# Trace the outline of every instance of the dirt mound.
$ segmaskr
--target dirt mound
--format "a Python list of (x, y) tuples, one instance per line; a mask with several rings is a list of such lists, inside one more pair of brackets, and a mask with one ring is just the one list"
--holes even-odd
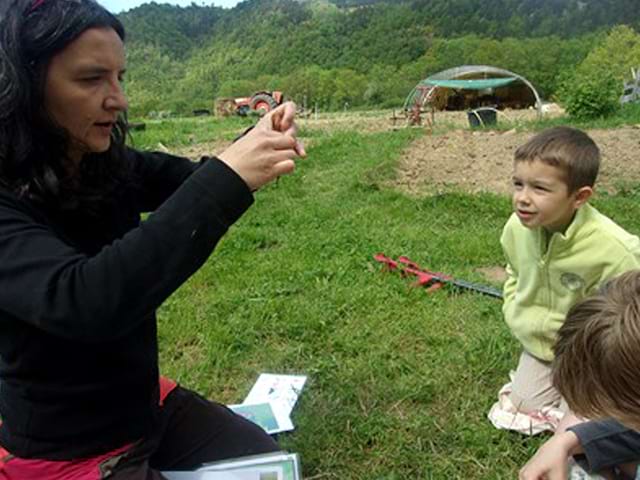
[(184, 147), (176, 148), (175, 153), (176, 155), (183, 156), (192, 160), (198, 160), (203, 156), (214, 156), (221, 153), (229, 146), (231, 142), (222, 140), (218, 141), (214, 141), (205, 143), (196, 144)]
[[(508, 195), (511, 190), (512, 161), (515, 150), (533, 136), (532, 132), (517, 132), (513, 130), (505, 132), (456, 130), (441, 136), (425, 136), (417, 140), (404, 152), (400, 161), (397, 178), (393, 183), (403, 190), (415, 195), (433, 194), (454, 190), (475, 193), (485, 191)], [(613, 192), (622, 186), (640, 182), (640, 129), (632, 127), (610, 130), (592, 130), (587, 132), (600, 147), (602, 154), (602, 165), (597, 185), (598, 189)]]

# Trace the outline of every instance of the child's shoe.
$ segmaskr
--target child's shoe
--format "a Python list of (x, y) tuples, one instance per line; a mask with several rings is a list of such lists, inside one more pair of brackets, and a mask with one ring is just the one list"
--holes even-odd
[(511, 381), (503, 386), (498, 395), (499, 400), (493, 406), (488, 414), (488, 418), (496, 428), (510, 430), (533, 436), (544, 431), (555, 431), (564, 414), (560, 409), (552, 407), (548, 407), (532, 412), (527, 413), (519, 412), (517, 408), (511, 401), (509, 397), (512, 390), (511, 385)]

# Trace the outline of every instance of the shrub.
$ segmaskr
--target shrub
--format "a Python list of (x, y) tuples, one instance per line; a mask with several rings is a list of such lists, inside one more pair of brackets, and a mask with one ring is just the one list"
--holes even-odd
[(593, 71), (591, 72), (582, 72), (563, 81), (560, 88), (559, 96), (566, 110), (571, 116), (582, 119), (588, 119), (609, 116), (619, 108), (620, 83), (609, 71)]

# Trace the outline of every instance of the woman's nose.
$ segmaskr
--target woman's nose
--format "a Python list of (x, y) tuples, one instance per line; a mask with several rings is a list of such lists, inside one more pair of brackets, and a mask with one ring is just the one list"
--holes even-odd
[(126, 96), (120, 83), (114, 85), (108, 93), (105, 99), (104, 105), (107, 110), (111, 110), (124, 111), (128, 108), (128, 102)]

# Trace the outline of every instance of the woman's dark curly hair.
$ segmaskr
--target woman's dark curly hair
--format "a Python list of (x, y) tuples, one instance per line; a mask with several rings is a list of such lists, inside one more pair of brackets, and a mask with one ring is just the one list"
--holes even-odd
[(0, 184), (20, 196), (56, 208), (86, 208), (93, 211), (95, 205), (128, 175), (125, 159), (125, 143), (127, 132), (126, 114), (122, 114), (112, 132), (111, 146), (106, 152), (86, 154), (81, 162), (79, 177), (70, 180), (64, 168), (70, 139), (68, 133), (54, 122), (44, 107), (44, 96), (47, 71), (52, 58), (89, 28), (112, 28), (124, 42), (124, 27), (118, 19), (93, 0), (6, 0), (0, 8)]

